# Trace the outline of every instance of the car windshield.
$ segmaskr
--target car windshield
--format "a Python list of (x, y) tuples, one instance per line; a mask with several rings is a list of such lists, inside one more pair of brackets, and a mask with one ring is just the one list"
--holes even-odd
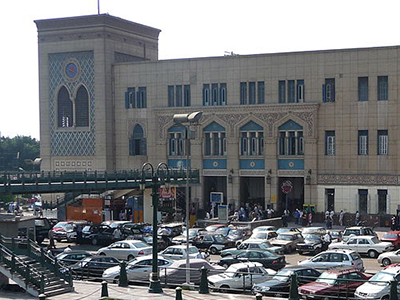
[(324, 229), (316, 228), (305, 228), (302, 230), (302, 234), (308, 234), (318, 232), (320, 232)]
[(283, 240), (288, 241), (292, 240), (292, 235), (279, 234), (277, 238), (279, 240)]
[(383, 236), (383, 238), (391, 239), (395, 239), (397, 238), (397, 234), (395, 233), (385, 233)]
[(347, 229), (344, 234), (344, 236), (356, 235), (360, 235), (360, 231), (357, 229)]
[(229, 233), (230, 229), (231, 228), (220, 228), (215, 231), (215, 232), (219, 234), (226, 235)]
[(215, 238), (216, 241), (218, 242), (222, 242), (222, 243), (226, 241), (226, 238), (224, 236), (220, 235), (216, 235)]
[(147, 243), (143, 242), (136, 242), (132, 244), (135, 246), (133, 247), (138, 248), (142, 248), (149, 247), (149, 245)]
[(321, 236), (316, 234), (307, 234), (303, 236), (305, 237), (304, 238), (307, 240), (321, 240)]
[(80, 267), (85, 267), (88, 263), (89, 262), (91, 261), (91, 258), (87, 257), (89, 258), (85, 258), (76, 264)]
[(35, 220), (35, 226), (41, 227), (45, 226), (45, 221), (43, 220)]
[(290, 276), (293, 272), (293, 270), (286, 269), (282, 269), (275, 275), (274, 275), (273, 279), (276, 280), (284, 282), (288, 280)]
[(329, 272), (325, 272), (320, 275), (320, 277), (315, 281), (319, 283), (324, 283), (328, 285), (334, 285), (338, 274), (333, 273)]
[(350, 255), (354, 261), (357, 260), (361, 260), (361, 256), (357, 253), (356, 252), (352, 252), (351, 254), (350, 252)]
[(189, 254), (194, 254), (198, 253), (198, 249), (195, 247), (190, 247), (189, 250)]
[(371, 237), (371, 241), (375, 244), (376, 244), (380, 243), (379, 239), (377, 237), (373, 237), (372, 239)]
[(257, 232), (253, 234), (252, 237), (252, 238), (257, 239), (267, 239), (268, 237), (268, 233), (264, 232)]
[(393, 274), (382, 271), (377, 273), (374, 276), (369, 279), (369, 283), (379, 285), (387, 285), (392, 279), (393, 281), (394, 276)]

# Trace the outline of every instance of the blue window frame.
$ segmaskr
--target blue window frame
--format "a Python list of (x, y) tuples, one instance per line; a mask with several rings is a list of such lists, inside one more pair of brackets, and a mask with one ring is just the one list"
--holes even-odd
[(256, 102), (256, 83), (254, 82), (249, 82), (249, 104), (255, 104)]
[(368, 101), (368, 77), (358, 77), (358, 100), (361, 101)]
[(171, 86), (168, 86), (168, 106), (170, 107), (174, 107), (175, 105), (175, 96), (174, 98), (175, 93), (175, 91), (174, 93), (175, 87), (173, 85), (169, 85)]
[(247, 104), (247, 82), (241, 82), (240, 85), (240, 104), (245, 105)]
[(278, 87), (279, 99), (279, 103), (285, 103), (286, 101), (286, 82), (284, 81), (279, 81)]
[(295, 81), (293, 80), (288, 80), (288, 103), (294, 103), (295, 101)]
[(184, 85), (184, 106), (191, 106), (191, 94), (190, 85)]
[(258, 104), (264, 104), (265, 102), (265, 86), (264, 81), (261, 81), (257, 82), (257, 92)]
[(325, 84), (323, 84), (322, 89), (323, 102), (335, 102), (335, 78), (326, 78), (325, 80)]
[(368, 155), (368, 130), (359, 130), (358, 133), (358, 155)]
[(388, 76), (378, 76), (378, 99), (379, 101), (384, 100), (388, 100)]

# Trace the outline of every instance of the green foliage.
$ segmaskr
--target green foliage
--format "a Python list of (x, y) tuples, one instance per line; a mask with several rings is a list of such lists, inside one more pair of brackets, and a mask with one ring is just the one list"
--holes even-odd
[(38, 166), (33, 166), (32, 164), (26, 164), (25, 160), (30, 160), (32, 161), (36, 158), (40, 156), (40, 142), (33, 138), (25, 136), (17, 136), (12, 138), (6, 137), (0, 137), (0, 171), (17, 171), (20, 167), (27, 171), (32, 171), (34, 167), (36, 171), (39, 169)]

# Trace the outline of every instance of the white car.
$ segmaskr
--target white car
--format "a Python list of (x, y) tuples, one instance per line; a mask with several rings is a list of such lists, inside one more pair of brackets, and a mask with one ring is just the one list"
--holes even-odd
[(152, 247), (146, 243), (142, 241), (138, 240), (124, 240), (122, 241), (116, 242), (112, 244), (107, 247), (104, 247), (98, 250), (97, 254), (102, 255), (111, 256), (116, 258), (121, 259), (131, 260), (136, 257), (141, 256), (152, 254)]
[(364, 267), (363, 262), (360, 255), (356, 252), (351, 250), (346, 250), (328, 250), (320, 253), (311, 258), (298, 262), (298, 265), (305, 266), (319, 270), (320, 269), (324, 270), (336, 267), (341, 267), (348, 266), (353, 267), (361, 271), (364, 271)]
[(253, 233), (248, 240), (269, 240), (278, 236), (279, 235), (275, 232), (277, 231), (271, 231), (265, 230), (267, 231), (258, 231)]
[(254, 284), (262, 282), (272, 278), (272, 276), (276, 274), (276, 271), (269, 269), (264, 268), (262, 264), (257, 262), (245, 262), (243, 263), (239, 263), (233, 264), (222, 274), (212, 275), (208, 277), (209, 286), (213, 289), (223, 290), (230, 289), (244, 289), (242, 288), (250, 289)]
[(347, 242), (341, 241), (343, 242), (332, 243), (329, 245), (329, 249), (346, 249), (353, 250), (361, 254), (367, 254), (371, 258), (376, 258), (381, 253), (389, 251), (393, 249), (393, 244), (389, 242), (383, 242), (379, 241), (377, 237), (371, 236), (355, 236), (348, 239)]
[[(161, 256), (167, 258), (175, 260), (187, 259), (187, 251), (186, 244), (184, 245), (175, 245), (167, 247), (167, 248), (160, 253)], [(196, 259), (194, 258), (200, 259), (204, 258), (202, 254), (200, 253), (198, 248), (192, 245), (189, 245), (189, 258), (192, 259)]]
[(397, 251), (386, 252), (379, 255), (377, 260), (381, 265), (385, 266), (385, 267), (395, 263), (400, 263), (400, 250), (395, 250)]
[(252, 232), (253, 234), (258, 232), (267, 231), (275, 231), (278, 229), (274, 226), (260, 226), (255, 228), (254, 228)]
[[(126, 269), (127, 277), (128, 281), (148, 281), (150, 275), (152, 271), (152, 255), (146, 255), (148, 256), (139, 257), (136, 259), (132, 260), (127, 264)], [(120, 266), (117, 266), (106, 269), (103, 273), (102, 279), (107, 281), (116, 283), (118, 281), (120, 274)], [(168, 267), (173, 263), (173, 260), (162, 258), (160, 255), (158, 258), (158, 267), (161, 269)]]
[[(390, 282), (393, 280), (400, 281), (400, 265), (395, 267), (390, 267), (380, 271), (377, 273), (366, 282), (357, 288), (354, 295), (356, 299), (371, 299), (369, 300), (378, 299), (390, 299)], [(397, 285), (397, 294), (400, 294), (400, 285)]]

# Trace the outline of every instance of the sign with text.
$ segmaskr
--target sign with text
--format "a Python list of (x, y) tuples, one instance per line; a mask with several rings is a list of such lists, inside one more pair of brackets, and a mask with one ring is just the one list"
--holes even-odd
[(227, 223), (228, 221), (228, 206), (226, 205), (218, 205), (218, 219), (219, 223)]
[(210, 195), (210, 201), (213, 202), (218, 203), (222, 203), (223, 201), (223, 193), (221, 192), (211, 192)]

